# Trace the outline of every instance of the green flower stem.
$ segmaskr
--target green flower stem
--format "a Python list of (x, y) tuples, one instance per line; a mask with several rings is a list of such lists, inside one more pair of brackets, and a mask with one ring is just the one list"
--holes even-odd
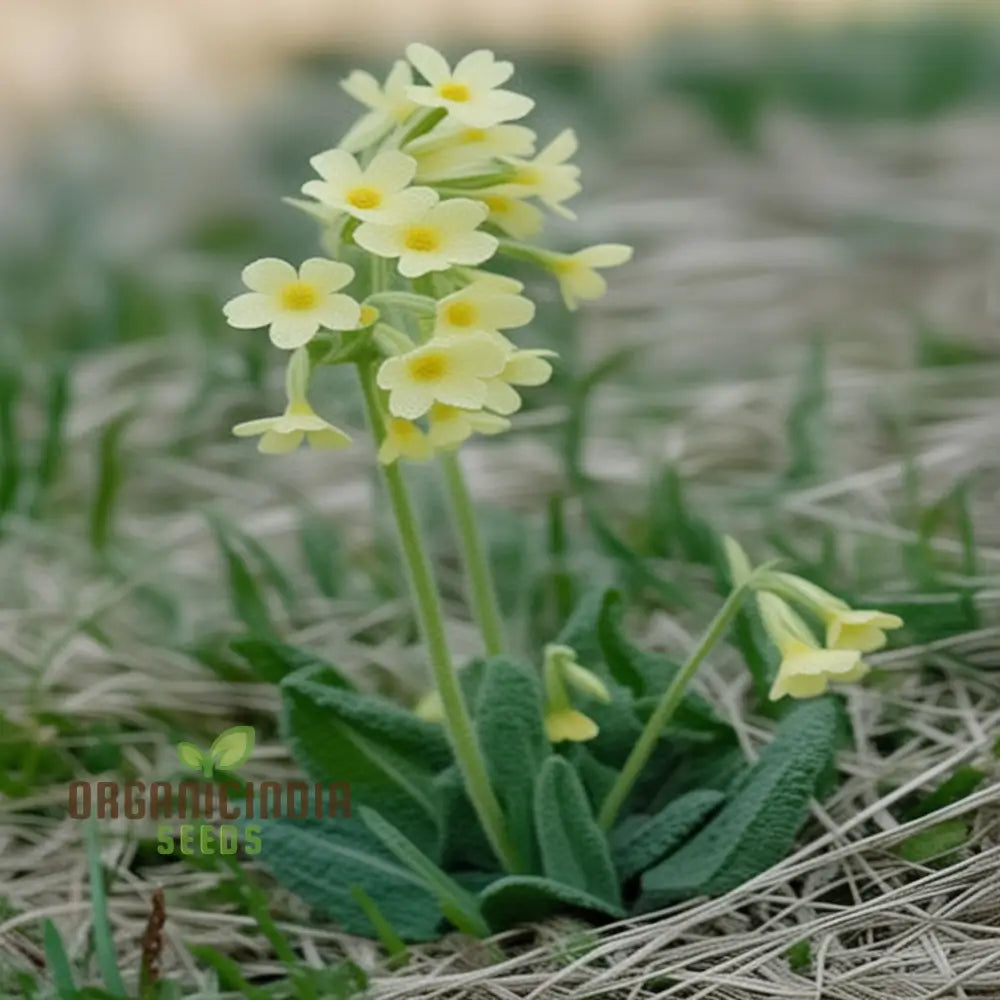
[(505, 643), (503, 622), (487, 552), (479, 530), (470, 493), (456, 451), (445, 451), (439, 459), (462, 550), (462, 554), (472, 607), (482, 635), (487, 656), (497, 656), (505, 651)]
[[(524, 870), (509, 837), (501, 809), (491, 786), (486, 766), (449, 652), (440, 601), (418, 521), (398, 462), (382, 466), (384, 480), (394, 515), (411, 591), (436, 684), (442, 702), (446, 729), (470, 798), (485, 832), (497, 856), (507, 871), (518, 872)], [(367, 412), (376, 442), (380, 442), (385, 434), (372, 363), (364, 362), (358, 366)]]
[(620, 809), (654, 750), (665, 728), (681, 701), (686, 689), (702, 662), (727, 629), (755, 581), (752, 577), (732, 591), (710, 624), (697, 647), (678, 672), (658, 703), (604, 801), (599, 812), (598, 821), (603, 830), (609, 830), (615, 822)]

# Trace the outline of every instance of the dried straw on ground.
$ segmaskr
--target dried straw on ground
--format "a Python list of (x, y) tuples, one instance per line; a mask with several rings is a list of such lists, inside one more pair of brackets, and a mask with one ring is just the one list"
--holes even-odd
[[(637, 262), (583, 323), (584, 350), (595, 358), (622, 341), (645, 345), (641, 379), (610, 384), (599, 399), (586, 461), (597, 480), (615, 485), (618, 500), (641, 496), (653, 460), (676, 460), (712, 521), (764, 550), (762, 511), (745, 500), (786, 463), (784, 425), (805, 340), (816, 329), (830, 336), (832, 438), (822, 483), (784, 492), (778, 502), (782, 528), (810, 545), (820, 525), (834, 526), (848, 554), (885, 549), (889, 560), (914, 529), (901, 515), (905, 470), (883, 417), (902, 412), (914, 429), (909, 443), (929, 498), (969, 475), (980, 562), (973, 579), (984, 624), (980, 630), (879, 656), (886, 678), (849, 698), (858, 745), (840, 758), (844, 782), (831, 800), (816, 806), (793, 857), (729, 895), (595, 931), (567, 920), (510, 934), (498, 942), (503, 954), (453, 939), (419, 950), (401, 972), (380, 971), (375, 945), (312, 926), (293, 899), (274, 893), (283, 924), (308, 962), (346, 955), (371, 970), (378, 999), (567, 997), (832, 1000), (993, 1000), (1000, 995), (1000, 797), (993, 746), (1000, 723), (1000, 520), (997, 516), (1000, 360), (996, 340), (1000, 206), (994, 194), (1000, 123), (964, 115), (924, 129), (878, 127), (837, 136), (783, 115), (767, 122), (759, 159), (732, 152), (679, 109), (670, 109), (671, 133), (626, 151), (630, 180), (581, 213), (593, 237), (632, 239), (641, 247)], [(290, 546), (298, 499), (286, 489), (291, 467), (299, 493), (364, 539), (369, 491), (364, 454), (348, 455), (333, 482), (326, 466), (298, 458), (280, 471), (261, 465), (220, 431), (228, 402), (203, 415), (196, 458), (168, 458), (155, 450), (187, 401), (197, 373), (182, 350), (168, 342), (101, 355), (79, 372), (72, 433), (81, 441), (156, 371), (135, 439), (145, 443), (120, 530), (155, 542), (162, 560), (139, 565), (124, 584), (89, 579), (78, 540), (16, 523), (0, 629), (0, 696), (5, 706), (24, 704), (33, 683), (54, 712), (139, 723), (143, 734), (122, 747), (139, 774), (156, 778), (171, 766), (172, 747), (158, 712), (195, 712), (210, 732), (249, 712), (273, 713), (277, 694), (267, 686), (224, 687), (192, 660), (146, 643), (128, 602), (145, 578), (174, 573), (188, 595), (186, 629), (225, 619), (228, 611), (199, 505), (216, 502), (280, 552)], [(50, 916), (63, 928), (74, 954), (84, 949), (89, 901), (79, 823), (35, 818), (32, 808), (62, 802), (64, 788), (50, 788), (27, 800), (0, 802), (0, 883), (13, 908), (0, 918), (0, 957), (28, 969), (41, 959), (25, 930)], [(110, 914), (128, 975), (134, 975), (154, 887), (167, 892), (164, 973), (205, 984), (182, 942), (193, 939), (236, 956), (250, 976), (280, 969), (246, 916), (194, 903), (216, 876), (184, 866), (132, 867), (136, 844), (122, 827), (122, 838), (105, 837), (105, 861), (114, 872)], [(531, 511), (559, 480), (558, 464), (536, 434), (561, 424), (564, 412), (536, 411), (501, 447), (467, 455), (479, 494), (497, 503)], [(334, 652), (347, 668), (394, 675), (416, 690), (419, 652), (392, 641), (364, 647), (352, 637), (406, 613), (400, 605), (366, 610), (346, 600), (322, 605), (292, 640)], [(697, 683), (738, 730), (749, 757), (768, 739), (766, 725), (745, 715), (747, 678), (731, 652), (717, 655)], [(929, 790), (964, 762), (986, 769), (991, 778), (974, 796), (902, 826), (889, 808), (912, 791)], [(908, 864), (893, 849), (911, 833), (956, 816), (969, 823), (969, 841), (943, 863)], [(976, 364), (917, 368), (912, 364), (914, 327), (924, 321), (983, 349)], [(693, 615), (654, 614), (647, 623), (647, 641), (683, 653), (707, 616), (708, 604)], [(254, 778), (287, 774), (292, 766), (281, 746), (270, 743), (254, 755)], [(456, 650), (474, 652), (474, 640), (458, 600), (448, 604)], [(811, 968), (792, 971), (787, 949), (805, 939), (811, 944)], [(886, 757), (878, 749), (880, 736), (904, 727), (909, 739)], [(928, 592), (914, 604), (914, 614), (950, 598)], [(945, 552), (959, 545), (945, 535), (934, 543)], [(102, 641), (82, 629), (96, 620)]]

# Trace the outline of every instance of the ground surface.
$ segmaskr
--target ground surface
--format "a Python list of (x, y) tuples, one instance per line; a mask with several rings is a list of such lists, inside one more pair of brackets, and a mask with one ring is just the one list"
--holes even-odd
[[(614, 277), (611, 295), (582, 315), (570, 341), (553, 320), (552, 334), (578, 372), (625, 345), (637, 350), (594, 394), (584, 457), (617, 525), (641, 523), (651, 480), (666, 462), (679, 469), (698, 512), (766, 558), (782, 545), (815, 560), (825, 545), (831, 576), (854, 594), (906, 604), (910, 643), (876, 657), (877, 677), (849, 698), (857, 745), (841, 759), (844, 783), (814, 814), (795, 856), (731, 895), (593, 934), (566, 922), (509, 938), (506, 960), (447, 940), (395, 974), (378, 971), (376, 947), (316, 926), (294, 902), (275, 892), (274, 909), (307, 959), (345, 954), (375, 973), (375, 996), (807, 998), (991, 998), (1000, 995), (1000, 853), (995, 745), (1000, 724), (1000, 522), (997, 513), (999, 435), (1000, 117), (965, 108), (928, 123), (820, 124), (782, 109), (765, 112), (752, 149), (733, 145), (689, 105), (665, 96), (637, 104), (627, 122), (583, 156), (590, 183), (571, 241), (634, 241), (637, 260)], [(13, 320), (3, 398), (20, 395), (6, 460), (0, 582), (0, 703), (6, 715), (3, 749), (25, 783), (0, 799), (0, 968), (30, 968), (38, 961), (38, 920), (54, 917), (76, 956), (86, 953), (88, 893), (81, 827), (62, 810), (69, 777), (127, 772), (142, 780), (170, 778), (178, 738), (206, 741), (230, 723), (254, 722), (261, 744), (246, 774), (260, 779), (291, 770), (273, 724), (279, 701), (272, 686), (220, 678), (219, 639), (240, 629), (206, 510), (267, 546), (296, 598), (289, 608), (272, 593), (269, 614), (283, 636), (334, 659), (373, 687), (415, 695), (425, 684), (380, 517), (372, 518), (370, 458), (365, 443), (343, 457), (265, 462), (226, 434), (229, 424), (276, 403), (279, 379), (243, 334), (225, 330), (215, 309), (233, 288), (244, 251), (308, 254), (307, 228), (245, 207), (273, 197), (325, 139), (319, 82), (291, 127), (266, 108), (270, 138), (263, 148), (236, 124), (216, 136), (143, 139), (115, 132), (53, 138), (42, 163), (73, 143), (54, 187), (25, 183), (5, 212), (22, 230), (8, 273)], [(182, 942), (213, 944), (257, 975), (278, 969), (253, 924), (217, 890), (223, 874), (161, 860), (125, 821), (102, 830), (114, 929), (125, 969), (133, 971), (154, 885), (167, 891), (167, 971), (205, 984)], [(492, 505), (495, 531), (543, 533), (540, 510), (566, 482), (558, 442), (568, 414), (558, 385), (499, 443), (464, 454), (479, 498)], [(767, 722), (743, 714), (748, 682), (733, 653), (719, 654), (697, 682), (740, 730), (749, 756), (767, 739)], [(650, 643), (677, 653), (689, 648), (717, 598), (705, 594), (683, 613), (655, 603), (634, 624)], [(903, 826), (895, 804), (938, 785), (964, 764), (989, 775), (972, 796)], [(943, 862), (907, 862), (893, 848), (917, 830), (949, 820), (964, 832)], [(315, 548), (319, 521), (332, 522), (343, 561), (326, 589), (301, 553), (303, 532)], [(442, 549), (455, 649), (476, 652), (449, 553)], [(25, 291), (10, 276), (45, 260), (73, 307)], [(329, 386), (328, 408), (360, 428), (356, 400), (342, 384)], [(699, 569), (665, 556), (660, 571), (697, 584)], [(809, 969), (792, 970), (788, 948), (810, 941)], [(55, 419), (63, 368), (70, 372), (65, 420)], [(569, 100), (551, 111), (553, 122), (574, 116)], [(28, 745), (42, 745), (26, 775)]]

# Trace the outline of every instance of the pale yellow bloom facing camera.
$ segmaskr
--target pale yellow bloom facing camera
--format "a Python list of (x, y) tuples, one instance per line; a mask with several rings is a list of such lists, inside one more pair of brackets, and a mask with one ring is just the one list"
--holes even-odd
[(477, 230), (489, 212), (481, 202), (463, 198), (455, 198), (437, 204), (391, 224), (362, 223), (353, 235), (357, 244), (377, 256), (398, 259), (398, 272), (406, 278), (416, 278), (431, 272), (447, 270), (454, 265), (478, 265), (492, 257), (498, 246), (496, 237)]
[(453, 70), (441, 54), (426, 44), (412, 43), (406, 50), (408, 60), (427, 81), (427, 86), (410, 86), (406, 94), (411, 100), (426, 107), (445, 109), (456, 121), (468, 127), (486, 129), (503, 122), (517, 120), (530, 112), (535, 103), (531, 98), (498, 88), (513, 76), (514, 68), (510, 62), (497, 61), (490, 50), (477, 50), (463, 57)]
[(350, 330), (358, 325), (361, 311), (358, 303), (349, 296), (336, 293), (354, 279), (354, 270), (347, 264), (319, 258), (307, 259), (297, 271), (291, 264), (276, 258), (265, 258), (249, 264), (242, 272), (243, 283), (252, 290), (229, 301), (224, 307), (224, 313), (230, 325), (241, 330), (270, 326), (270, 339), (278, 348), (293, 349), (303, 346), (322, 328), (333, 330)]
[(302, 186), (302, 192), (314, 198), (326, 208), (345, 213), (363, 222), (390, 224), (423, 213), (437, 202), (438, 195), (429, 188), (409, 187), (416, 168), (416, 160), (398, 151), (389, 150), (377, 154), (366, 167), (362, 167), (353, 155), (341, 149), (332, 149), (311, 158), (310, 163), (323, 180), (311, 180)]

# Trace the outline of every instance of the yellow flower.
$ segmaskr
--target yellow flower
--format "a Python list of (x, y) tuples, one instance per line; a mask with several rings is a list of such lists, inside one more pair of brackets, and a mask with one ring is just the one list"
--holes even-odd
[(340, 85), (351, 96), (371, 110), (355, 123), (340, 143), (341, 148), (353, 152), (367, 147), (392, 128), (407, 121), (418, 106), (406, 94), (413, 81), (410, 65), (404, 60), (397, 60), (390, 71), (383, 87), (369, 72), (354, 70)]
[(769, 695), (771, 700), (777, 700), (786, 695), (796, 698), (809, 698), (823, 694), (831, 683), (846, 683), (860, 680), (869, 671), (858, 650), (821, 649), (806, 625), (785, 601), (771, 593), (763, 592), (756, 595), (765, 629), (783, 657)]
[(396, 150), (387, 150), (379, 153), (363, 168), (353, 155), (341, 149), (331, 149), (312, 157), (310, 163), (323, 180), (310, 180), (302, 186), (302, 192), (314, 198), (327, 208), (346, 213), (361, 221), (384, 224), (396, 222), (420, 214), (434, 205), (438, 199), (435, 192), (425, 187), (408, 187), (415, 173), (416, 160)]
[(334, 293), (354, 279), (354, 270), (349, 265), (321, 258), (312, 258), (305, 261), (297, 272), (291, 264), (276, 258), (264, 258), (251, 263), (242, 272), (243, 282), (253, 291), (238, 296), (226, 303), (224, 313), (230, 325), (244, 330), (270, 325), (270, 339), (278, 348), (293, 349), (300, 347), (313, 338), (321, 327), (333, 330), (347, 330), (356, 328), (360, 317), (360, 305), (348, 296)]
[(598, 244), (570, 254), (547, 253), (545, 257), (548, 267), (557, 277), (564, 300), (570, 310), (576, 309), (580, 300), (598, 299), (605, 294), (607, 287), (605, 279), (595, 269), (618, 266), (628, 261), (632, 256), (633, 248), (620, 244)]
[(458, 445), (475, 433), (494, 435), (510, 429), (510, 421), (503, 417), (480, 410), (469, 410), (438, 403), (434, 403), (429, 412), (430, 425), (428, 435), (430, 443), (436, 448), (446, 448)]
[(570, 700), (569, 687), (574, 688), (585, 696), (609, 703), (612, 698), (607, 688), (599, 678), (576, 662), (576, 653), (572, 648), (561, 645), (549, 645), (545, 648), (543, 674), (545, 689), (545, 727), (550, 742), (572, 741), (577, 742), (587, 741), (598, 735), (599, 729), (595, 722), (583, 713), (573, 708)]
[(409, 352), (386, 359), (380, 367), (377, 376), (378, 385), (389, 392), (389, 410), (395, 416), (414, 419), (426, 413), (435, 401), (465, 409), (481, 409), (487, 394), (487, 382), (502, 372), (507, 362), (507, 352), (486, 334), (473, 334), (462, 338), (433, 339)]
[(494, 236), (476, 230), (485, 219), (489, 210), (480, 202), (464, 198), (455, 198), (437, 204), (405, 220), (386, 225), (364, 222), (354, 233), (355, 243), (379, 257), (398, 258), (399, 274), (409, 278), (418, 277), (433, 271), (445, 270), (454, 265), (475, 265), (489, 259), (497, 249), (498, 241)]
[(316, 414), (305, 396), (309, 375), (308, 353), (304, 348), (294, 352), (289, 362), (286, 378), (288, 403), (283, 415), (244, 422), (233, 427), (233, 435), (240, 437), (260, 436), (258, 450), (264, 453), (277, 454), (295, 451), (305, 440), (313, 448), (327, 450), (346, 448), (352, 441), (349, 436)]
[(582, 190), (579, 181), (579, 167), (565, 162), (578, 150), (578, 141), (573, 129), (565, 129), (531, 161), (513, 159), (515, 173), (510, 182), (498, 186), (497, 191), (517, 198), (536, 197), (552, 210), (570, 219), (575, 218), (575, 214), (561, 204)]
[(531, 129), (523, 125), (501, 124), (488, 129), (467, 127), (446, 120), (430, 133), (407, 144), (405, 151), (417, 160), (417, 178), (422, 181), (449, 179), (482, 173), (492, 169), (492, 161), (502, 157), (527, 157), (533, 153), (536, 137)]
[(491, 51), (483, 49), (468, 54), (452, 69), (441, 54), (429, 46), (415, 42), (406, 48), (407, 58), (428, 82), (429, 86), (410, 86), (406, 93), (411, 100), (425, 107), (444, 108), (458, 122), (472, 128), (488, 129), (500, 123), (521, 118), (533, 109), (534, 101), (528, 97), (498, 88), (513, 75), (514, 67), (510, 62), (496, 60)]
[(515, 350), (509, 355), (502, 371), (495, 377), (489, 380), (484, 406), (502, 415), (508, 415), (517, 411), (521, 405), (521, 398), (513, 386), (535, 386), (545, 384), (552, 376), (552, 366), (545, 358), (556, 356), (556, 352), (545, 349)]
[(421, 428), (410, 420), (391, 416), (385, 423), (385, 436), (378, 452), (378, 459), (383, 464), (388, 465), (400, 458), (404, 458), (414, 461), (425, 461), (431, 458), (434, 450), (431, 442)]
[(520, 295), (500, 290), (490, 282), (483, 280), (476, 280), (467, 286), (437, 302), (434, 335), (438, 337), (460, 336), (483, 331), (497, 333), (501, 330), (520, 327), (531, 322), (535, 314), (535, 306), (530, 300)]
[(852, 609), (847, 603), (814, 584), (796, 575), (777, 572), (770, 575), (770, 579), (774, 581), (785, 595), (798, 602), (822, 620), (826, 629), (826, 645), (832, 649), (855, 650), (864, 653), (873, 652), (884, 647), (887, 641), (885, 631), (900, 628), (904, 624), (902, 619), (895, 615), (877, 610), (861, 609)]
[(583, 742), (591, 740), (599, 734), (599, 728), (595, 722), (583, 713), (571, 708), (546, 713), (544, 721), (547, 736), (550, 742), (554, 743), (566, 741)]
[(516, 196), (503, 186), (478, 190), (477, 195), (486, 205), (489, 210), (487, 220), (509, 235), (519, 240), (525, 240), (539, 233), (543, 227), (544, 217), (541, 211), (533, 205), (523, 200), (523, 196)]
[(420, 698), (413, 710), (415, 715), (422, 720), (433, 723), (441, 723), (445, 719), (443, 704), (440, 694), (435, 690), (429, 692)]

